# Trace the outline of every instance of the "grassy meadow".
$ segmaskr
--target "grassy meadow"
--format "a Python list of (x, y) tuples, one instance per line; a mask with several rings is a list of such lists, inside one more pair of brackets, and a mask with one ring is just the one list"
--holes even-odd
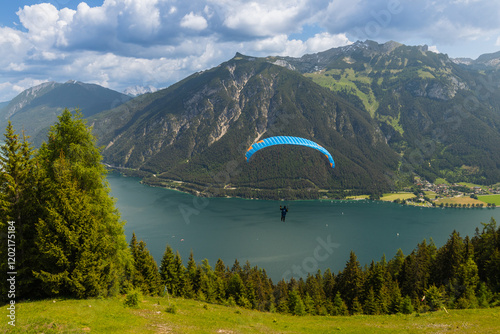
[[(500, 308), (438, 311), (420, 314), (371, 316), (367, 315), (345, 316), (294, 316), (275, 313), (266, 313), (240, 308), (204, 303), (200, 301), (159, 297), (145, 297), (137, 308), (124, 307), (124, 296), (110, 299), (65, 300), (49, 300), (18, 303), (16, 309), (16, 327), (11, 327), (5, 318), (0, 327), (0, 332), (19, 333), (227, 333), (381, 333), (500, 333)], [(167, 312), (167, 308), (175, 304), (175, 312)]]

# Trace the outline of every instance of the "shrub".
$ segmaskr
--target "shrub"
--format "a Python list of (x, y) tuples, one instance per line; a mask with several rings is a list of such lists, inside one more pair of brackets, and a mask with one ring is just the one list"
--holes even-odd
[(177, 306), (174, 304), (170, 305), (165, 309), (165, 312), (173, 314), (176, 314), (177, 310)]
[(139, 303), (142, 299), (142, 293), (136, 290), (132, 290), (132, 291), (128, 293), (126, 297), (124, 302), (125, 306), (130, 307), (137, 308), (139, 305)]

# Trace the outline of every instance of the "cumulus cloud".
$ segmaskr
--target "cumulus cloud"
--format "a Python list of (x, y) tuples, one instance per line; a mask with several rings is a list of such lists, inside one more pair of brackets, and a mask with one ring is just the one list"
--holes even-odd
[(208, 25), (206, 20), (203, 16), (197, 15), (196, 15), (192, 12), (190, 12), (190, 13), (184, 16), (181, 21), (180, 24), (181, 27), (200, 31), (206, 29)]
[(435, 53), (440, 53), (438, 50), (437, 46), (430, 46), (429, 45), (428, 50)]
[(476, 39), (498, 30), (500, 26), (500, 3), (484, 0), (444, 0), (440, 1), (430, 0), (416, 1), (394, 0), (337, 0), (330, 3), (322, 19), (323, 25), (330, 31), (343, 31), (355, 39), (370, 39), (382, 41), (391, 40), (403, 41), (407, 39), (424, 39), (436, 44), (447, 45)]
[[(441, 50), (448, 44), (488, 40), (491, 45), (500, 46), (500, 3), (487, 0), (424, 0), (420, 1), (398, 0), (194, 0), (187, 1), (167, 0), (104, 0), (101, 5), (92, 7), (83, 0), (76, 2), (62, 1), (24, 6), (17, 11), (20, 26), (0, 26), (0, 71), (3, 82), (0, 88), (0, 100), (13, 97), (18, 88), (37, 80), (55, 80), (61, 82), (71, 79), (97, 83), (119, 90), (132, 85), (168, 86), (194, 72), (212, 67), (232, 57), (236, 51), (255, 56), (282, 55), (299, 57), (306, 53), (313, 53), (348, 44), (358, 39), (371, 39), (381, 42), (392, 40), (401, 42), (418, 40), (433, 45), (432, 50)], [(27, 72), (31, 79), (24, 82)]]

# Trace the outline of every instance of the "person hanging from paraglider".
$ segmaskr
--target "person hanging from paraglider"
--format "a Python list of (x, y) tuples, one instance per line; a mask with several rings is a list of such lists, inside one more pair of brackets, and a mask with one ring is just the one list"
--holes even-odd
[[(276, 136), (270, 137), (258, 141), (252, 144), (247, 150), (245, 154), (245, 160), (249, 163), (254, 153), (264, 148), (276, 145), (292, 145), (309, 147), (318, 151), (325, 155), (329, 162), (331, 168), (335, 168), (335, 163), (330, 153), (323, 147), (319, 144), (305, 138), (290, 136)], [(285, 205), (284, 207), (280, 206), (281, 216), (281, 221), (285, 222), (285, 219), (288, 209)]]
[(284, 222), (285, 222), (285, 220), (286, 214), (288, 210), (286, 206), (283, 206), (285, 207), (280, 206), (281, 214), (281, 221)]

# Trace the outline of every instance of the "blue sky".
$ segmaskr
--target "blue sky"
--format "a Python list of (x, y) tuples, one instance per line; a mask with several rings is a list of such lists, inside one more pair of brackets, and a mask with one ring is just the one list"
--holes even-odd
[(435, 51), (445, 53), (452, 57), (469, 57), (474, 59), (482, 54), (500, 51), (500, 2), (487, 0), (252, 0), (50, 0), (44, 1), (10, 0), (0, 4), (0, 101), (8, 101), (25, 89), (47, 81), (63, 82), (73, 80), (99, 84), (120, 91), (131, 86), (167, 87), (193, 73), (213, 67), (233, 57), (236, 52), (254, 56), (283, 55), (296, 57), (350, 44), (358, 40), (370, 39), (381, 43), (392, 40), (409, 45), (427, 44)]

